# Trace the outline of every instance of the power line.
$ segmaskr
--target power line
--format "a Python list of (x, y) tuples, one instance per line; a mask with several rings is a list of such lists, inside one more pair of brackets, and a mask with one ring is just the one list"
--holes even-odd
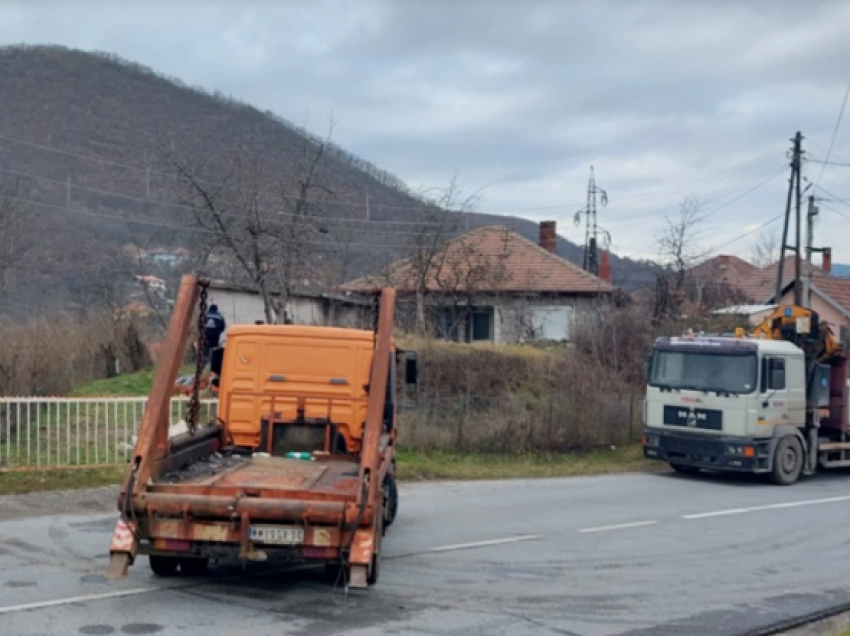
[[(734, 198), (726, 202), (710, 212), (700, 217), (701, 222), (726, 208), (733, 203), (741, 199), (767, 184), (785, 171), (785, 165), (781, 170), (772, 174), (766, 179), (760, 182)], [(638, 254), (656, 245), (658, 241), (653, 241), (652, 243), (633, 251), (619, 258), (632, 259), (634, 255)], [(755, 231), (772, 223), (777, 219), (773, 219), (762, 226), (753, 231)], [(749, 232), (738, 238), (743, 238), (753, 232)], [(736, 239), (727, 244), (732, 244), (739, 239)], [(714, 249), (722, 249), (726, 244), (724, 245)]]
[(850, 92), (850, 78), (848, 78), (848, 82), (839, 112), (839, 114), (835, 125), (824, 163), (821, 170), (817, 183), (819, 183), (822, 177), (828, 162), (832, 153), (832, 150), (838, 134)]
[[(75, 190), (117, 198), (158, 207), (195, 212), (199, 211), (199, 207), (173, 202), (169, 202), (81, 185), (7, 168), (0, 168), (2, 172), (24, 178), (50, 183), (68, 190)], [(316, 216), (316, 221), (321, 223), (338, 222), (342, 225), (350, 224), (351, 226), (377, 224), (384, 227), (401, 226), (423, 227), (446, 224), (444, 220), (422, 221), (387, 220), (365, 219), (327, 215)], [(215, 214), (228, 218), (244, 218), (252, 215), (243, 213), (222, 211)], [(301, 216), (292, 212), (277, 211), (268, 213), (270, 217), (282, 217), (293, 218)], [(397, 232), (385, 229), (370, 229), (369, 232), (385, 234), (410, 234), (414, 231), (406, 230)], [(348, 203), (330, 200), (322, 202), (310, 200), (329, 207), (350, 205)], [(657, 211), (644, 211), (617, 220), (626, 220), (634, 218), (643, 218)], [(728, 192), (718, 190), (717, 197), (708, 200), (718, 199), (738, 188), (736, 186)], [(491, 212), (475, 212), (479, 214), (496, 214)]]
[[(153, 170), (149, 167), (141, 167), (64, 150), (50, 146), (20, 139), (0, 133), (0, 139), (54, 153), (143, 173), (148, 178), (153, 175), (173, 180), (180, 180), (175, 174)], [(716, 174), (682, 184), (678, 187), (682, 189), (652, 194), (639, 194), (623, 197), (620, 201), (650, 200), (682, 192), (685, 186), (714, 181), (727, 174), (753, 167), (771, 158), (777, 151), (772, 151)], [(574, 209), (581, 203), (570, 204), (483, 211), (478, 213), (503, 214)], [(434, 202), (424, 202), (418, 206), (371, 205), (383, 210), (418, 211), (439, 205)], [(225, 189), (235, 189), (233, 186), (197, 179), (197, 183)], [(312, 201), (312, 199), (290, 195), (279, 195), (283, 198), (295, 201), (299, 200)], [(339, 193), (340, 195), (351, 194), (362, 194), (363, 184), (359, 184), (360, 188)], [(364, 201), (363, 203), (355, 202), (346, 203), (349, 207), (366, 208), (368, 204)], [(247, 190), (241, 189), (240, 192), (258, 194), (268, 190)], [(336, 171), (324, 168), (328, 172), (339, 175)], [(410, 193), (399, 192), (407, 196), (416, 196)]]

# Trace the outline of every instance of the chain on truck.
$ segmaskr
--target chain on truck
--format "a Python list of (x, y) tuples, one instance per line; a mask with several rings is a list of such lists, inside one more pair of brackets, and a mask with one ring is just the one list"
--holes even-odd
[(731, 335), (696, 335), (691, 331), (679, 337), (658, 337), (647, 361), (647, 390), (644, 411), (645, 432), (643, 438), (644, 457), (668, 463), (677, 472), (696, 472), (702, 469), (766, 474), (774, 483), (785, 485), (795, 483), (801, 475), (813, 475), (819, 468), (850, 467), (850, 410), (848, 406), (848, 358), (846, 348), (816, 312), (798, 305), (777, 306), (769, 317), (748, 334), (740, 327)]
[[(274, 561), (323, 565), (330, 575), (352, 587), (366, 587), (378, 582), (382, 537), (397, 515), (398, 491), (395, 480), (397, 415), (402, 387), (418, 385), (416, 353), (399, 349), (393, 338), (395, 290), (388, 288), (376, 293), (374, 330), (296, 325), (231, 325), (225, 345), (206, 353), (203, 338), (208, 282), (188, 275), (182, 281), (131, 460), (118, 499), (119, 517), (110, 548), (109, 578), (122, 578), (139, 555), (146, 555), (156, 576), (195, 575), (205, 572), (211, 560), (237, 558), (245, 561)], [(169, 436), (171, 395), (184, 355), (197, 306), (197, 354), (186, 434)], [(218, 416), (213, 422), (199, 422), (199, 385), (208, 359), (218, 397)], [(396, 372), (403, 359), (404, 373)]]

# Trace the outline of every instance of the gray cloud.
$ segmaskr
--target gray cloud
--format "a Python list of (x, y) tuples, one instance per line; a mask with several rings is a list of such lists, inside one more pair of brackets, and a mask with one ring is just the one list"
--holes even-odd
[[(684, 193), (702, 194), (710, 212), (757, 184), (780, 166), (795, 130), (803, 130), (811, 157), (824, 158), (850, 71), (849, 4), (843, 0), (747, 0), (655, 0), (651, 2), (537, 0), (526, 5), (511, 0), (323, 2), (235, 2), (160, 4), (6, 3), (0, 6), (0, 42), (56, 43), (87, 49), (108, 50), (190, 83), (222, 91), (322, 133), (330, 109), (338, 121), (335, 141), (416, 185), (444, 185), (459, 168), (462, 180), (474, 188), (487, 185), (483, 208), (514, 211), (531, 219), (556, 218), (564, 235), (582, 241), (583, 229), (572, 226), (572, 212), (583, 203), (589, 166), (594, 164), (599, 183), (609, 191), (610, 203), (600, 214), (600, 222), (611, 231), (617, 251), (651, 253), (662, 210), (673, 210)], [(783, 211), (786, 183), (783, 175), (712, 215), (704, 248), (719, 246)], [(818, 228), (820, 239), (832, 242), (837, 260), (850, 261), (850, 223), (836, 211), (850, 213), (846, 203), (827, 203)], [(821, 185), (850, 200), (850, 168), (829, 166)], [(844, 122), (832, 159), (850, 161), (850, 121)], [(749, 238), (727, 248), (746, 255)], [(815, 181), (821, 165), (809, 163), (805, 174)]]

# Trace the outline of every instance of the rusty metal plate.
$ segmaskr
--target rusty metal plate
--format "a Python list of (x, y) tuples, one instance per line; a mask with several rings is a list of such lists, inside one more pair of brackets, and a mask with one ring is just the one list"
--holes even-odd
[(250, 460), (247, 465), (232, 472), (227, 473), (215, 482), (215, 486), (266, 489), (299, 490), (310, 490), (327, 470), (327, 466), (315, 462), (271, 457), (257, 457)]

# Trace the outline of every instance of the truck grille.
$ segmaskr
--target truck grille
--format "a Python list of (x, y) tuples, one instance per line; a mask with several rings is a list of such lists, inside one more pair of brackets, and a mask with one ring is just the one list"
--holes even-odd
[(671, 426), (680, 426), (685, 428), (715, 430), (719, 431), (723, 429), (722, 422), (722, 411), (711, 409), (703, 409), (680, 406), (675, 406), (665, 405), (663, 415), (663, 424)]

